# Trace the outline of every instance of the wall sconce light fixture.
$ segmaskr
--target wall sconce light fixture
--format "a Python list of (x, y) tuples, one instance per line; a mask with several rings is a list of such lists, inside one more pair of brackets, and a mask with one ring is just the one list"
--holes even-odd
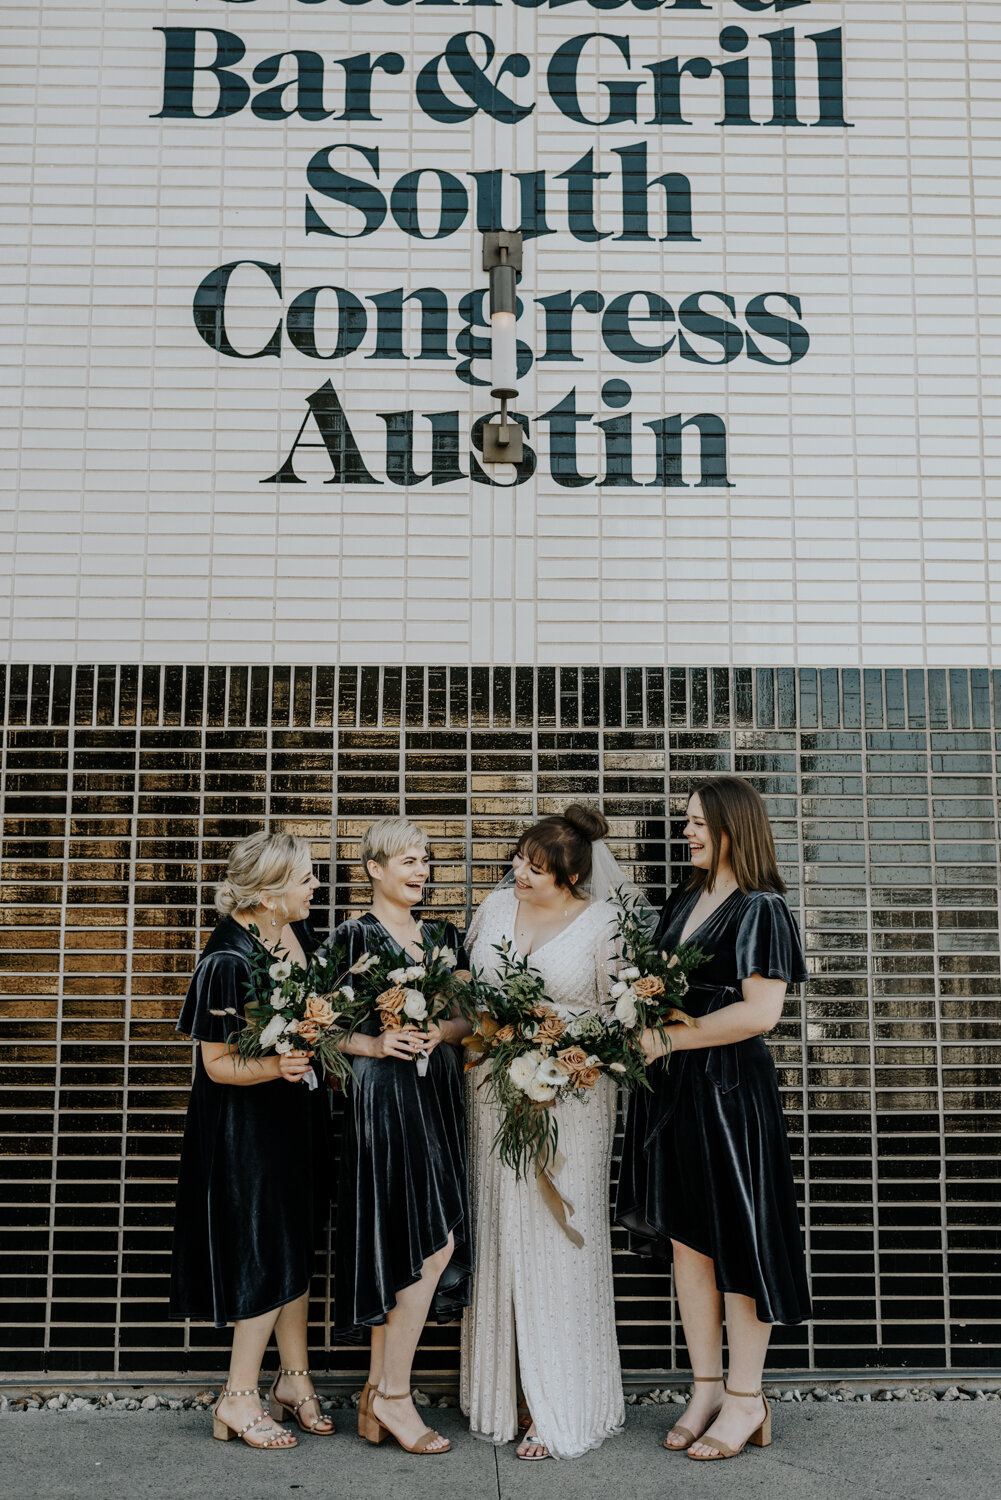
[(523, 458), (523, 433), (519, 422), (508, 420), (507, 403), (517, 397), (516, 283), (522, 269), (522, 233), (500, 231), (484, 233), (483, 269), (489, 273), (489, 299), (491, 342), (491, 395), (501, 401), (500, 423), (486, 423), (483, 428), (483, 461), (490, 463), (520, 463)]

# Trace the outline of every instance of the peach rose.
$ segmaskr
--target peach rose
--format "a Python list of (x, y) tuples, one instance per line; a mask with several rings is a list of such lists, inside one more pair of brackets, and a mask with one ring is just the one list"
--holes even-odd
[(585, 1066), (574, 1073), (571, 1081), (573, 1086), (588, 1089), (594, 1088), (600, 1076), (600, 1068), (596, 1066)]
[(573, 1075), (587, 1066), (587, 1055), (579, 1045), (573, 1045), (556, 1053), (557, 1060), (569, 1074)]
[(535, 1035), (535, 1042), (540, 1045), (546, 1043), (553, 1044), (561, 1040), (566, 1030), (566, 1025), (556, 1014), (550, 1011), (545, 1011)]
[(318, 1038), (320, 1031), (319, 1024), (312, 1020), (304, 1019), (299, 1022), (298, 1029), (298, 1034), (306, 1041), (310, 1043), (315, 1042)]
[(304, 1017), (305, 1021), (313, 1022), (322, 1029), (328, 1028), (336, 1019), (336, 1015), (328, 999), (314, 994), (308, 997), (305, 1008)]
[(665, 994), (665, 988), (663, 980), (655, 975), (647, 975), (632, 981), (633, 992), (642, 999), (646, 1000)]
[(382, 1013), (383, 1017), (397, 1017), (402, 1013), (407, 995), (406, 987), (396, 984), (380, 994), (376, 1000), (376, 1007)]

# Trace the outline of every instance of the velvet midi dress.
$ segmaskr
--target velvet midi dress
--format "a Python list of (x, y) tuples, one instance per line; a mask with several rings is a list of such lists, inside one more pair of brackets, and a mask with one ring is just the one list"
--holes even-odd
[[(760, 1322), (796, 1324), (812, 1317), (807, 1272), (788, 1143), (774, 1064), (763, 1036), (732, 1044), (678, 1053), (666, 1068), (662, 1059), (648, 1069), (653, 1092), (639, 1090), (630, 1098), (614, 1218), (628, 1229), (632, 1251), (670, 1259), (672, 1238), (713, 1259), (718, 1290), (752, 1297)], [(755, 974), (799, 985), (807, 976), (799, 935), (786, 901), (779, 894), (737, 890), (686, 938), (710, 957), (695, 973), (685, 1005), (691, 1015), (703, 1016), (742, 999), (741, 980)], [(677, 946), (699, 891), (679, 887), (672, 894), (662, 914), (656, 938), (662, 950)]]
[[(172, 1251), (170, 1317), (213, 1321), (217, 1327), (267, 1312), (299, 1298), (308, 1288), (313, 1266), (315, 1237), (325, 1222), (329, 1201), (329, 1113), (326, 1088), (278, 1079), (247, 1085), (217, 1083), (208, 1077), (198, 1044), (181, 1154)], [(222, 1042), (242, 1030), (250, 971), (249, 957), (259, 943), (232, 915), (220, 919), (197, 964), (176, 1028), (198, 1042)], [(307, 959), (318, 943), (306, 921), (291, 925)]]
[[(454, 1251), (436, 1290), (429, 1315), (440, 1323), (455, 1320), (468, 1301), (473, 1263), (468, 1189), (463, 1060), (459, 1047), (443, 1042), (430, 1053), (427, 1073), (421, 1078), (414, 1061), (390, 1057), (351, 1056), (355, 1078), (345, 1093), (335, 1215), (333, 1337), (338, 1341), (359, 1339), (366, 1328), (384, 1324), (399, 1292), (419, 1280), (424, 1261), (454, 1238)], [(325, 945), (343, 951), (345, 968), (368, 952), (388, 950), (402, 964), (412, 962), (378, 920), (369, 912), (340, 926)], [(458, 932), (446, 923), (444, 941), (465, 965)], [(373, 1015), (358, 1030), (378, 1035), (379, 1019)], [(422, 925), (426, 938), (432, 927)]]

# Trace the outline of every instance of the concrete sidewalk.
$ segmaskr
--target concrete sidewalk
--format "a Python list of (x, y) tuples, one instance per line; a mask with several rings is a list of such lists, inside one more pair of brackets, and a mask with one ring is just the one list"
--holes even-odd
[(209, 1415), (196, 1411), (43, 1411), (0, 1414), (0, 1451), (6, 1491), (18, 1500), (273, 1500), (279, 1495), (340, 1500), (535, 1500), (675, 1500), (679, 1497), (779, 1500), (997, 1500), (1001, 1493), (1001, 1402), (780, 1405), (774, 1418), (774, 1444), (726, 1463), (698, 1464), (659, 1447), (672, 1409), (630, 1407), (624, 1432), (594, 1453), (572, 1462), (520, 1463), (512, 1446), (497, 1450), (470, 1437), (457, 1410), (434, 1410), (433, 1423), (453, 1441), (452, 1453), (438, 1458), (409, 1457), (390, 1442), (373, 1449), (353, 1435), (352, 1412), (337, 1412), (339, 1432), (329, 1439), (302, 1437), (295, 1451), (255, 1453), (240, 1442), (213, 1442)]

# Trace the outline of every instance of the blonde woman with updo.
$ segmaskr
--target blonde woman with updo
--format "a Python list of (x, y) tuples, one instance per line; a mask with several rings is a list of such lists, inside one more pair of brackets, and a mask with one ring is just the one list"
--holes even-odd
[(215, 900), (221, 916), (197, 964), (176, 1028), (196, 1041), (194, 1075), (181, 1156), (173, 1246), (170, 1312), (173, 1318), (210, 1320), (219, 1328), (234, 1324), (228, 1382), (214, 1410), (214, 1437), (224, 1440), (235, 1437), (258, 1449), (294, 1448), (297, 1438), (264, 1413), (258, 1389), (261, 1365), (271, 1334), (275, 1334), (282, 1368), (271, 1390), (271, 1413), (294, 1416), (303, 1431), (326, 1436), (335, 1430), (320, 1408), (308, 1373), (307, 1300), (318, 1215), (326, 1213), (326, 1091), (307, 1086), (314, 1075), (308, 1054), (300, 1052), (243, 1060), (234, 1049), (235, 1036), (243, 1026), (251, 954), (260, 947), (303, 964), (318, 946), (309, 926), (310, 901), (317, 887), (308, 842), (288, 834), (260, 832), (235, 844)]
[[(421, 1031), (411, 1024), (383, 1032), (374, 1014), (346, 1042), (356, 1079), (346, 1095), (336, 1217), (334, 1339), (358, 1339), (368, 1332), (371, 1343), (369, 1374), (358, 1409), (358, 1433), (374, 1444), (391, 1435), (406, 1452), (428, 1456), (448, 1453), (451, 1444), (424, 1422), (411, 1397), (411, 1370), (418, 1340), (429, 1316), (442, 1323), (454, 1320), (468, 1300), (472, 1257), (467, 1180), (463, 1067), (458, 1045), (471, 1028), (454, 1013)], [(359, 918), (342, 923), (329, 939), (351, 965), (367, 953), (387, 953), (399, 966), (418, 960), (434, 926), (418, 914), (430, 872), (426, 833), (410, 819), (385, 818), (368, 827), (361, 840), (360, 861), (372, 888), (372, 905)], [(454, 951), (460, 968), (466, 962), (455, 927), (446, 922), (441, 940)], [(416, 1066), (421, 1052), (428, 1056), (426, 1073)]]

